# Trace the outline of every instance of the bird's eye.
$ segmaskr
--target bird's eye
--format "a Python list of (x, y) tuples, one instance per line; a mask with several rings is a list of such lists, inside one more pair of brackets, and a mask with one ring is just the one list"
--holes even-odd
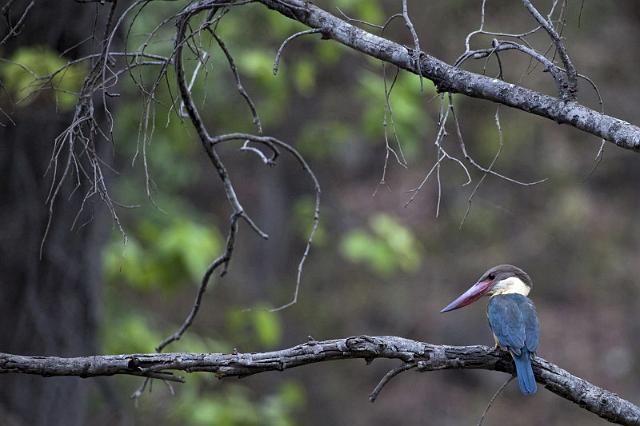
[(496, 274), (494, 273), (490, 273), (488, 276), (488, 277), (490, 280), (494, 280), (496, 278)]

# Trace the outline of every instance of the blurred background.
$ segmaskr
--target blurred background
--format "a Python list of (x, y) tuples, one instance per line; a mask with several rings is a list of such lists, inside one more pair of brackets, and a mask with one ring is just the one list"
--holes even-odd
[[(284, 38), (305, 28), (257, 4), (231, 10), (217, 29), (235, 58), (244, 85), (255, 101), (266, 132), (292, 144), (306, 157), (322, 186), (321, 224), (305, 266), (298, 304), (274, 314), (265, 310), (288, 302), (293, 297), (297, 264), (303, 252), (313, 213), (313, 186), (298, 164), (284, 155), (276, 167), (265, 167), (258, 157), (229, 144), (220, 149), (244, 207), (271, 239), (263, 241), (242, 223), (228, 276), (212, 281), (199, 316), (185, 337), (165, 350), (210, 352), (274, 350), (304, 342), (363, 334), (400, 336), (439, 344), (494, 344), (485, 319), (485, 302), (443, 316), (438, 311), (494, 264), (514, 263), (533, 276), (533, 293), (541, 324), (540, 356), (635, 403), (640, 403), (640, 301), (639, 154), (605, 145), (602, 161), (595, 161), (601, 141), (575, 129), (507, 108), (499, 109), (505, 143), (494, 169), (517, 180), (546, 182), (525, 187), (489, 175), (469, 202), (474, 186), (483, 175), (470, 167), (474, 183), (467, 185), (465, 172), (453, 162), (442, 162), (440, 210), (437, 218), (438, 186), (433, 176), (411, 204), (405, 205), (436, 159), (435, 134), (441, 103), (431, 82), (401, 72), (390, 97), (397, 133), (408, 165), (388, 162), (385, 185), (379, 185), (384, 167), (384, 88), (381, 63), (314, 35), (297, 39), (286, 47), (277, 77), (271, 72), (275, 53)], [(101, 22), (108, 11), (100, 4), (43, 2), (32, 9), (22, 33), (2, 47), (0, 104), (4, 115), (0, 129), (0, 292), (0, 351), (26, 354), (77, 355), (152, 352), (160, 340), (175, 330), (189, 311), (203, 270), (222, 250), (230, 211), (218, 178), (203, 152), (190, 123), (181, 121), (169, 107), (176, 92), (173, 70), (157, 89), (153, 135), (146, 144), (141, 136), (141, 96), (132, 78), (150, 88), (159, 71), (150, 67), (122, 77), (113, 101), (113, 145), (100, 142), (105, 174), (127, 241), (97, 196), (90, 200), (73, 230), (86, 184), (69, 181), (58, 199), (41, 261), (38, 252), (48, 218), (46, 199), (52, 177), (47, 171), (54, 139), (69, 123), (77, 91), (88, 68), (79, 64), (54, 83), (56, 90), (30, 93), (30, 76), (17, 62), (43, 75), (98, 48)], [(369, 365), (355, 359), (222, 382), (202, 373), (188, 376), (186, 384), (169, 387), (159, 381), (135, 403), (129, 397), (142, 381), (125, 377), (93, 379), (0, 376), (0, 424), (191, 425), (474, 425), (507, 374), (469, 370), (403, 374), (388, 385), (374, 405), (366, 397), (394, 362), (378, 360)], [(597, 82), (608, 114), (638, 124), (640, 10), (635, 2), (567, 2), (564, 36), (578, 71)], [(481, 1), (414, 2), (408, 5), (424, 51), (452, 64), (463, 51), (465, 34), (479, 27)], [(220, 50), (212, 48), (208, 65), (194, 86), (195, 98), (211, 132), (252, 131), (251, 118)], [(526, 399), (512, 382), (493, 406), (484, 424), (599, 424), (604, 421), (543, 389)], [(494, 104), (457, 95), (453, 100), (469, 152), (480, 164), (489, 165), (499, 146)], [(185, 1), (149, 3), (133, 23), (131, 14), (117, 42), (135, 51), (159, 22), (175, 13)], [(331, 12), (379, 24), (402, 9), (399, 0), (326, 0), (316, 2)], [(520, 2), (488, 1), (486, 30), (519, 33), (534, 26)], [(549, 75), (512, 52), (501, 55), (506, 79), (554, 95), (556, 89)], [(148, 51), (170, 54), (176, 29), (171, 23), (158, 31)], [(398, 19), (388, 27), (385, 36), (410, 46), (413, 40)], [(581, 82), (578, 101), (599, 110), (600, 105), (590, 86)], [(496, 61), (468, 63), (469, 70), (497, 75)], [(452, 121), (444, 147), (461, 158)], [(543, 33), (530, 41), (543, 52), (549, 45)], [(471, 46), (490, 46), (491, 38), (477, 37)], [(28, 2), (9, 2), (17, 14)], [(546, 11), (551, 1), (535, 3)]]

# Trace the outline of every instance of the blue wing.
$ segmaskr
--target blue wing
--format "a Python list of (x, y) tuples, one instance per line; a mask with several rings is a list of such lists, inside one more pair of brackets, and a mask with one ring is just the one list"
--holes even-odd
[(539, 325), (535, 308), (531, 300), (524, 296), (519, 294), (506, 294), (492, 297), (489, 302), (488, 307), (488, 317), (490, 326), (500, 345), (509, 348), (519, 355), (521, 348), (526, 347), (530, 353), (537, 350), (539, 339)]
[(500, 345), (507, 348), (511, 353), (515, 363), (519, 387), (526, 396), (536, 392), (536, 383), (531, 364), (530, 354), (537, 349), (539, 337), (539, 326), (534, 305), (527, 297), (519, 294), (507, 294), (491, 297), (488, 307), (488, 316), (490, 326)]
[(512, 351), (519, 356), (522, 348), (525, 347), (526, 331), (525, 323), (518, 299), (511, 296), (524, 296), (513, 294), (492, 296), (488, 305), (488, 317), (490, 326), (500, 345), (507, 348)]
[(536, 310), (531, 300), (523, 296), (519, 301), (520, 310), (523, 318), (525, 330), (525, 343), (528, 351), (533, 353), (537, 350), (539, 339), (539, 325)]

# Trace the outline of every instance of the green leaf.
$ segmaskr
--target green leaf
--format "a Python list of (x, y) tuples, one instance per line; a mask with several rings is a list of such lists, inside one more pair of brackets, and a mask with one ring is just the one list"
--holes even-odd
[(400, 268), (406, 271), (413, 271), (417, 269), (420, 263), (420, 251), (417, 246), (417, 242), (410, 231), (390, 216), (382, 214), (372, 217), (371, 224), (371, 228), (387, 243), (390, 250), (394, 255)]
[(147, 323), (146, 319), (141, 315), (131, 313), (124, 315), (116, 315), (108, 321), (109, 327), (105, 329), (104, 342), (105, 350), (109, 353), (143, 353), (152, 352), (154, 348), (163, 337), (157, 330), (153, 330)]
[(15, 97), (23, 107), (28, 105), (35, 100), (38, 95), (52, 90), (53, 97), (60, 109), (67, 110), (74, 106), (77, 98), (77, 93), (81, 87), (88, 70), (84, 62), (68, 65), (66, 60), (62, 58), (53, 50), (44, 46), (30, 46), (17, 49), (7, 62), (2, 62), (0, 69), (0, 76), (6, 89)]
[(329, 41), (322, 41), (315, 44), (315, 52), (316, 66), (330, 67), (336, 65), (342, 55), (343, 51), (338, 43), (333, 42)]
[(303, 60), (296, 63), (294, 73), (294, 83), (297, 90), (301, 93), (305, 95), (311, 94), (315, 85), (315, 78), (316, 78), (314, 65), (309, 61)]
[(280, 342), (281, 336), (281, 327), (279, 319), (276, 313), (270, 312), (264, 309), (257, 309), (253, 311), (253, 320), (256, 336), (261, 344), (267, 348), (273, 348)]
[(160, 220), (145, 219), (140, 222), (136, 235), (130, 235), (127, 244), (123, 245), (120, 241), (115, 241), (107, 247), (104, 259), (105, 272), (109, 281), (130, 286), (139, 290), (148, 291), (159, 288), (167, 290), (179, 288), (182, 283), (192, 283), (197, 285), (209, 264), (218, 254), (222, 248), (222, 238), (213, 226), (208, 227), (184, 219), (172, 218), (162, 215)]
[(370, 231), (356, 229), (348, 232), (341, 241), (340, 249), (343, 255), (348, 259), (356, 263), (363, 263), (379, 275), (387, 276), (399, 270), (406, 272), (414, 271), (420, 266), (421, 248), (409, 230), (389, 215), (379, 214), (372, 217), (370, 221)]
[[(265, 307), (257, 307), (250, 311), (247, 311), (236, 308), (229, 309), (226, 313), (226, 320), (229, 333), (235, 336), (241, 336), (246, 341), (255, 344), (252, 340), (257, 340), (260, 345), (266, 348), (272, 348), (276, 346), (280, 343), (282, 328), (279, 317), (276, 313), (270, 312)], [(235, 343), (242, 343), (240, 340)]]

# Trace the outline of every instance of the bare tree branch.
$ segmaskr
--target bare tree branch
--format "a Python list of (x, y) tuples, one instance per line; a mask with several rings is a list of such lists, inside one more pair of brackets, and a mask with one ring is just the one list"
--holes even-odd
[(283, 41), (276, 54), (272, 70), (274, 75), (277, 75), (279, 69), (280, 59), (283, 52), (287, 44), (296, 38), (304, 35), (317, 33), (321, 33), (321, 29), (311, 29), (296, 33), (290, 36)]
[[(550, 119), (560, 124), (568, 124), (576, 128), (604, 139), (626, 149), (640, 151), (640, 127), (599, 112), (573, 101), (567, 101), (510, 83), (457, 68), (423, 52), (422, 51), (420, 68), (423, 76), (433, 81), (440, 92), (460, 93), (473, 97), (487, 100), (502, 104)], [(414, 60), (415, 56), (409, 48), (368, 32), (349, 23), (312, 4), (306, 4), (301, 0), (255, 0), (262, 4), (310, 27), (321, 29), (323, 35), (362, 53), (396, 65), (405, 70), (418, 74), (418, 68)], [(215, 4), (217, 0), (206, 0), (199, 4)]]
[[(242, 84), (233, 57), (222, 40), (215, 32), (207, 27), (219, 9), (217, 5), (204, 2), (188, 5), (177, 19), (177, 34), (175, 42), (175, 56), (174, 63), (178, 87), (183, 106), (197, 133), (203, 147), (216, 170), (225, 190), (226, 197), (233, 211), (231, 218), (226, 247), (223, 253), (210, 264), (202, 279), (191, 310), (177, 331), (167, 337), (157, 346), (156, 351), (160, 352), (169, 344), (180, 339), (191, 325), (198, 313), (211, 276), (218, 268), (222, 268), (221, 276), (226, 274), (233, 254), (235, 239), (238, 229), (238, 220), (243, 219), (260, 237), (267, 239), (268, 235), (262, 231), (246, 212), (240, 202), (226, 167), (216, 149), (216, 145), (225, 142), (239, 140), (246, 142), (241, 150), (257, 152), (265, 164), (272, 165), (278, 155), (278, 147), (285, 150), (297, 160), (313, 182), (315, 193), (315, 206), (311, 228), (304, 251), (298, 266), (294, 294), (290, 302), (272, 310), (275, 311), (283, 309), (297, 303), (303, 267), (310, 250), (311, 243), (319, 222), (320, 190), (319, 182), (304, 158), (290, 145), (273, 137), (236, 133), (215, 136), (211, 136), (199, 113), (186, 80), (183, 62), (183, 49), (191, 37), (187, 32), (190, 19), (201, 11), (209, 9), (208, 17), (201, 29), (207, 29), (216, 41), (223, 52), (233, 73), (237, 89), (250, 108), (253, 121), (259, 133), (262, 133), (262, 126), (255, 106)], [(274, 153), (269, 160), (258, 149), (247, 146), (249, 141), (267, 146)], [(226, 5), (245, 4), (240, 1), (236, 3), (223, 2)], [(200, 59), (203, 55), (197, 50), (196, 57)]]
[(399, 366), (394, 368), (387, 372), (376, 386), (369, 396), (369, 399), (373, 404), (381, 392), (384, 387), (395, 377), (401, 373), (417, 367), (416, 363), (404, 363)]
[[(318, 341), (313, 340), (290, 348), (271, 352), (222, 354), (218, 353), (166, 353), (110, 355), (67, 358), (44, 356), (25, 356), (0, 353), (0, 373), (18, 373), (45, 376), (74, 376), (83, 378), (121, 374), (152, 377), (162, 372), (164, 380), (177, 372), (213, 372), (218, 378), (243, 377), (269, 371), (281, 371), (292, 368), (327, 361), (353, 359), (363, 359), (368, 362), (380, 358), (402, 360), (402, 368), (391, 370), (394, 376), (415, 366), (415, 370), (423, 372), (450, 369), (482, 369), (513, 374), (513, 363), (509, 353), (484, 346), (458, 346), (438, 345), (392, 336), (357, 336), (341, 339)], [(611, 422), (626, 425), (638, 425), (640, 421), (640, 408), (615, 394), (576, 376), (537, 356), (533, 361), (533, 368), (537, 381), (552, 392)]]
[(532, 15), (551, 37), (554, 43), (566, 70), (567, 77), (561, 90), (563, 99), (567, 101), (571, 101), (575, 100), (577, 91), (578, 77), (577, 71), (570, 58), (561, 37), (555, 29), (550, 19), (549, 20), (545, 19), (529, 0), (522, 0), (523, 3), (528, 10)]
[[(25, 8), (15, 24), (11, 26), (4, 37), (0, 41), (0, 46), (4, 45), (9, 39), (18, 35), (19, 34), (25, 19), (27, 16), (30, 10), (34, 5), (36, 1), (31, 1)], [(12, 2), (13, 1), (9, 1), (2, 7), (1, 14), (6, 16), (6, 14)]]
[(494, 394), (490, 400), (481, 417), (477, 425), (478, 426), (482, 426), (488, 412), (497, 398), (500, 396), (503, 391), (507, 386), (514, 378), (514, 376), (512, 376), (506, 380), (498, 389)]
[[(442, 98), (449, 92), (449, 107), (442, 110), (435, 140), (436, 161), (416, 190), (409, 203), (434, 172), (438, 180), (438, 210), (441, 196), (440, 162), (450, 159), (462, 167), (471, 182), (469, 171), (462, 161), (447, 153), (443, 146), (449, 112), (454, 120), (462, 154), (471, 165), (484, 173), (478, 185), (490, 174), (515, 182), (493, 170), (500, 149), (488, 167), (481, 166), (467, 153), (451, 98), (453, 92), (506, 105), (580, 129), (624, 148), (640, 152), (640, 127), (589, 108), (576, 102), (578, 74), (562, 41), (562, 24), (557, 31), (551, 18), (556, 2), (545, 19), (528, 0), (521, 0), (540, 26), (521, 34), (492, 33), (484, 30), (484, 1), (480, 29), (468, 34), (465, 44), (467, 50), (453, 66), (422, 51), (404, 0), (402, 13), (391, 16), (383, 26), (373, 26), (382, 30), (395, 18), (403, 18), (415, 44), (412, 49), (352, 25), (363, 21), (347, 18), (347, 22), (304, 0), (201, 0), (190, 3), (178, 14), (160, 23), (151, 33), (138, 52), (112, 52), (110, 46), (117, 31), (128, 15), (148, 3), (142, 0), (133, 3), (116, 19), (116, 0), (112, 0), (100, 53), (72, 61), (59, 70), (35, 80), (48, 81), (77, 61), (91, 61), (91, 70), (83, 84), (72, 123), (55, 141), (51, 165), (52, 185), (48, 200), (49, 220), (63, 183), (69, 175), (94, 181), (84, 200), (97, 194), (104, 198), (117, 224), (118, 219), (101, 172), (101, 160), (96, 153), (96, 135), (110, 142), (113, 122), (107, 103), (108, 89), (117, 85), (120, 74), (139, 65), (161, 65), (162, 71), (150, 92), (139, 86), (152, 102), (154, 92), (170, 65), (174, 65), (181, 103), (222, 183), (231, 212), (226, 247), (205, 272), (190, 312), (178, 330), (159, 344), (157, 352), (180, 338), (192, 324), (200, 308), (203, 296), (214, 272), (227, 273), (240, 221), (245, 221), (261, 238), (267, 238), (243, 208), (216, 145), (228, 142), (244, 142), (241, 150), (254, 153), (267, 165), (273, 164), (281, 148), (292, 155), (311, 179), (315, 190), (315, 206), (310, 234), (298, 267), (293, 299), (275, 311), (297, 303), (302, 271), (318, 223), (320, 188), (318, 181), (305, 160), (291, 145), (272, 137), (262, 135), (262, 126), (255, 106), (242, 84), (232, 54), (212, 26), (214, 14), (221, 8), (258, 2), (310, 28), (288, 37), (277, 51), (273, 69), (276, 74), (283, 50), (289, 42), (302, 35), (321, 33), (323, 39), (332, 39), (359, 52), (418, 75), (434, 82)], [(324, 361), (360, 358), (370, 362), (378, 357), (402, 361), (381, 379), (370, 396), (373, 402), (391, 379), (408, 370), (424, 372), (445, 369), (482, 369), (513, 373), (512, 359), (508, 354), (483, 346), (455, 346), (435, 345), (392, 336), (374, 337), (360, 336), (326, 341), (312, 341), (280, 351), (258, 353), (208, 354), (178, 353), (134, 354), (69, 358), (42, 356), (24, 356), (0, 353), (0, 372), (55, 376), (97, 377), (119, 374), (139, 376), (147, 378), (138, 395), (150, 379), (183, 382), (176, 372), (210, 372), (221, 378), (247, 376), (268, 371), (278, 371)], [(209, 30), (227, 60), (238, 91), (248, 105), (259, 136), (243, 133), (211, 135), (197, 108), (192, 95), (193, 84), (207, 57), (194, 40), (201, 30)], [(549, 390), (611, 422), (627, 425), (640, 425), (640, 407), (582, 379), (541, 358), (535, 358), (533, 365), (537, 381)], [(458, 68), (465, 60), (486, 58), (505, 50), (517, 50), (543, 65), (559, 85), (560, 97), (553, 97), (500, 79), (474, 73)], [(173, 54), (164, 57), (144, 52), (156, 31), (174, 18), (178, 24)], [(564, 68), (529, 46), (522, 38), (543, 28), (551, 38)], [(406, 164), (398, 143), (398, 154), (390, 147), (386, 133), (387, 115), (393, 127), (393, 118), (389, 98), (393, 84), (387, 91), (385, 75), (385, 128), (386, 158), (381, 183), (385, 182), (386, 163), (391, 152), (401, 164)], [(490, 34), (518, 39), (522, 42), (495, 40), (492, 48), (470, 51), (469, 40), (475, 34)], [(185, 76), (183, 49), (186, 45), (199, 60), (189, 85)], [(0, 45), (18, 33), (34, 2), (31, 1), (10, 31), (0, 38)], [(202, 11), (210, 12), (199, 30), (192, 30), (188, 21)], [(94, 117), (96, 105), (107, 116), (108, 128), (101, 128)], [(131, 62), (122, 70), (113, 70), (111, 65), (116, 56)], [(78, 162), (77, 155), (86, 155), (89, 161), (86, 166)], [(93, 105), (96, 93), (101, 94), (101, 104)], [(500, 124), (496, 118), (500, 147), (502, 143)], [(272, 153), (270, 158), (249, 142)], [(145, 131), (150, 116), (147, 108), (144, 123)], [(50, 225), (49, 221), (42, 243), (43, 247)]]
[[(196, 12), (188, 8), (178, 20), (177, 25), (178, 29), (175, 45), (175, 67), (178, 86), (182, 101), (189, 118), (196, 129), (200, 141), (212, 164), (216, 170), (225, 190), (226, 197), (233, 211), (231, 216), (226, 246), (223, 253), (210, 264), (203, 276), (194, 302), (188, 315), (178, 330), (166, 338), (156, 347), (156, 351), (160, 351), (169, 344), (180, 339), (193, 322), (200, 308), (202, 299), (212, 275), (218, 268), (222, 268), (221, 276), (226, 273), (233, 253), (235, 240), (238, 229), (238, 222), (239, 218), (245, 218), (248, 223), (256, 225), (247, 215), (238, 198), (226, 168), (215, 148), (210, 142), (211, 138), (202, 120), (194, 102), (186, 80), (183, 62), (183, 48), (186, 43), (188, 23), (190, 19)], [(267, 235), (258, 230), (263, 239)], [(211, 14), (215, 13), (216, 8), (212, 8)], [(201, 58), (199, 52), (196, 57)]]
[(420, 80), (420, 89), (423, 93), (423, 77), (421, 67), (421, 63), (420, 56), (422, 52), (420, 45), (418, 36), (414, 26), (409, 16), (407, 2), (407, 0), (402, 0), (402, 15), (405, 25), (411, 34), (414, 44), (414, 49), (413, 56)]

